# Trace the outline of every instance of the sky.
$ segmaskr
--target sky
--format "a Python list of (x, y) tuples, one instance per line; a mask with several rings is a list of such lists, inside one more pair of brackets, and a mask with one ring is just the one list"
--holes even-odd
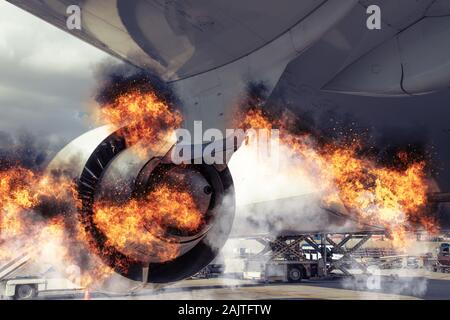
[(85, 118), (85, 111), (93, 92), (95, 85), (93, 73), (96, 65), (108, 58), (107, 54), (77, 39), (5, 1), (0, 2), (0, 131), (13, 133), (24, 130), (51, 140), (60, 140), (69, 141), (87, 130), (88, 124)]

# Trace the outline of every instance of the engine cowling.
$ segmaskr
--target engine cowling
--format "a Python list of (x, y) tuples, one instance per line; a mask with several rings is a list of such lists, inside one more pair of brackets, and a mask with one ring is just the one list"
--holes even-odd
[[(103, 263), (117, 271), (115, 277), (128, 279), (128, 283), (125, 287), (134, 287), (138, 283), (166, 283), (181, 280), (195, 274), (211, 262), (227, 239), (231, 229), (234, 216), (234, 194), (232, 177), (226, 165), (188, 164), (176, 165), (171, 161), (170, 152), (174, 145), (173, 141), (162, 141), (157, 145), (144, 149), (138, 145), (128, 145), (120, 131), (108, 125), (93, 130), (76, 139), (59, 152), (47, 168), (51, 171), (57, 170), (69, 176), (77, 181), (79, 201), (76, 214)], [(112, 245), (104, 231), (97, 226), (93, 217), (96, 204), (104, 202), (115, 203), (119, 206), (131, 199), (139, 199), (161, 185), (173, 185), (191, 195), (197, 210), (201, 213), (203, 223), (195, 230), (183, 230), (174, 226), (165, 226), (162, 232), (154, 233), (153, 229), (147, 229), (155, 240), (150, 251), (138, 241), (129, 241), (119, 248)], [(166, 245), (176, 249), (176, 255), (167, 260), (161, 257), (160, 250), (164, 250)], [(123, 268), (123, 261), (127, 261), (127, 267)]]

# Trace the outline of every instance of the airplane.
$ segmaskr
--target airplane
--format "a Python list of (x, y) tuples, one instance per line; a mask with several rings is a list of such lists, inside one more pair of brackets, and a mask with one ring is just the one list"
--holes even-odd
[[(254, 0), (236, 1), (205, 0), (189, 1), (159, 0), (7, 0), (7, 1), (113, 56), (156, 75), (165, 81), (180, 99), (185, 128), (192, 129), (195, 121), (202, 121), (203, 128), (216, 128), (223, 131), (233, 127), (233, 118), (237, 101), (246, 92), (249, 82), (263, 82), (270, 95), (286, 71), (302, 73), (290, 66), (308, 52), (320, 40), (331, 59), (324, 61), (320, 75), (311, 77), (315, 85), (326, 91), (357, 95), (389, 97), (403, 97), (425, 94), (447, 88), (450, 82), (450, 44), (447, 40), (450, 35), (450, 3), (446, 0), (301, 0)], [(91, 214), (95, 191), (109, 180), (127, 186), (130, 180), (137, 180), (146, 186), (150, 175), (161, 168), (167, 180), (180, 174), (180, 168), (174, 165), (166, 156), (174, 144), (167, 143), (147, 159), (136, 159), (118, 134), (109, 128), (102, 127), (93, 130), (74, 140), (58, 154), (49, 167), (59, 168), (69, 165), (74, 177), (79, 180), (82, 215), (87, 218)], [(198, 168), (188, 168), (184, 173), (191, 185), (200, 190), (213, 190), (200, 195), (198, 200), (209, 214), (217, 216), (212, 223), (195, 235), (175, 237), (181, 255), (168, 262), (153, 261), (148, 264), (137, 263), (120, 275), (133, 281), (148, 283), (166, 283), (180, 280), (193, 275), (212, 261), (230, 233), (234, 215), (234, 199), (229, 199), (227, 209), (219, 205), (233, 189), (232, 173), (226, 165), (203, 165)], [(315, 232), (326, 226), (331, 229), (334, 222), (353, 230), (380, 229), (376, 226), (361, 226), (330, 210), (320, 210), (322, 219), (316, 224), (298, 232)], [(82, 30), (67, 30), (67, 7), (76, 4), (81, 8)], [(368, 18), (367, 8), (377, 4), (381, 9), (381, 29), (371, 30), (365, 25)], [(110, 172), (113, 167), (126, 169), (112, 179)], [(106, 256), (105, 261), (114, 267), (113, 259)], [(78, 157), (77, 163), (69, 162), (74, 156)], [(98, 246), (105, 246), (104, 240), (99, 239)], [(301, 229), (302, 223), (297, 221), (294, 225)], [(124, 253), (114, 252), (118, 257)]]

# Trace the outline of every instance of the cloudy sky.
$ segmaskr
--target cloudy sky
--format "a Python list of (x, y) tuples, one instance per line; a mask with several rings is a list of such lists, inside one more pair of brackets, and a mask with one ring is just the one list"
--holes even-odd
[(88, 99), (92, 96), (92, 91), (94, 86), (93, 71), (97, 64), (107, 58), (106, 54), (95, 48), (73, 37), (4, 1), (0, 2), (0, 131), (13, 133), (19, 131), (24, 130), (53, 139), (63, 139), (67, 141), (86, 131), (87, 125), (83, 111), (86, 107)]

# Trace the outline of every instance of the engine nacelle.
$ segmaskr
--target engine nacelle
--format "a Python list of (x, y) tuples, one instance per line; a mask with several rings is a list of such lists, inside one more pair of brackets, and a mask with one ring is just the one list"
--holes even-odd
[[(139, 283), (166, 283), (181, 280), (195, 274), (211, 262), (227, 239), (231, 229), (234, 216), (234, 194), (232, 177), (226, 165), (189, 164), (183, 165), (176, 165), (171, 162), (170, 152), (175, 143), (166, 141), (146, 149), (145, 155), (137, 144), (128, 146), (120, 130), (105, 126), (91, 131), (76, 139), (58, 153), (47, 169), (61, 171), (77, 181), (79, 200), (77, 214), (79, 220), (92, 241), (103, 263), (114, 269), (119, 275), (128, 279), (129, 287), (135, 287)], [(155, 239), (154, 247), (162, 251), (167, 244), (176, 249), (176, 257), (167, 260), (161, 259), (161, 255), (156, 252), (147, 252), (145, 247), (131, 241), (118, 250), (107, 241), (107, 237), (95, 223), (93, 217), (95, 204), (106, 201), (120, 204), (133, 199), (138, 199), (159, 185), (167, 183), (174, 185), (190, 194), (203, 218), (203, 223), (198, 230), (188, 232), (174, 227), (166, 228), (165, 232), (152, 235)], [(129, 262), (127, 268), (118, 267), (123, 260)]]

